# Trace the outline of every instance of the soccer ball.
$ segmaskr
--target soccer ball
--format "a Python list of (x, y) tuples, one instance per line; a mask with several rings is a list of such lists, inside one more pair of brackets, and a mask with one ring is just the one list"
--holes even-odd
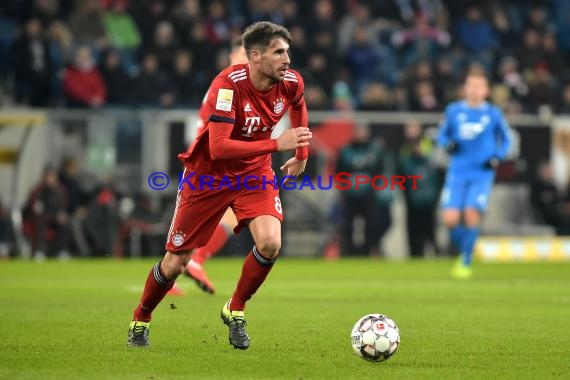
[(376, 362), (381, 362), (386, 360), (395, 354), (400, 344), (400, 339), (399, 330), (395, 322), (387, 316), (382, 314), (368, 314), (357, 321), (352, 330), (351, 335), (351, 342), (354, 354), (366, 360)]

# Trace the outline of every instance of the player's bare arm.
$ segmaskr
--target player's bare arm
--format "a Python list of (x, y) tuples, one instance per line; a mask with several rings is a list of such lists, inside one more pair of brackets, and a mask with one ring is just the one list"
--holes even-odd
[(308, 146), (309, 145), (309, 141), (312, 137), (312, 132), (308, 128), (304, 127), (297, 127), (299, 128), (290, 129), (283, 132), (277, 139), (278, 151), (289, 151)]
[[(309, 144), (308, 140), (312, 138), (312, 134), (308, 128), (304, 127), (298, 127), (285, 131), (278, 139), (278, 146), (281, 147), (279, 139), (282, 139), (284, 145), (288, 143), (294, 144), (296, 140), (295, 149), (297, 150), (297, 154), (282, 165), (280, 169), (287, 177), (284, 183), (286, 186), (292, 179), (292, 177), (298, 176), (304, 172), (307, 160), (307, 152), (305, 152)], [(286, 151), (290, 149), (282, 149)]]

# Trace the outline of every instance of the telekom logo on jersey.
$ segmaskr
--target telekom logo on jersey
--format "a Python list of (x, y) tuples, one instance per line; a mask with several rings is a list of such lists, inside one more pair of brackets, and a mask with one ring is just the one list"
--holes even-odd
[[(241, 129), (246, 133), (242, 133), (242, 136), (249, 137), (251, 137), (251, 133), (255, 131), (259, 130), (261, 122), (261, 118), (257, 116), (253, 117), (246, 117), (245, 126)], [(266, 126), (261, 129), (262, 133), (266, 131), (270, 128)], [(271, 126), (271, 130), (272, 132), (275, 127), (274, 125), (272, 128)]]

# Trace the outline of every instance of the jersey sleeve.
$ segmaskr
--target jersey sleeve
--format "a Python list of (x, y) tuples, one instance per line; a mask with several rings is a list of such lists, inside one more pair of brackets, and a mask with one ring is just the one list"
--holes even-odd
[(226, 77), (218, 76), (212, 83), (208, 91), (206, 102), (203, 106), (207, 111), (203, 114), (208, 116), (208, 121), (215, 121), (233, 124), (235, 123), (236, 113), (236, 108), (237, 96), (235, 87), (233, 82)]
[(293, 89), (292, 100), (292, 104), (293, 106), (299, 102), (303, 99), (304, 91), (304, 81), (301, 75), (297, 72), (295, 72), (295, 75), (297, 82), (292, 82), (297, 84), (295, 85)]
[(505, 158), (511, 148), (512, 140), (511, 136), (510, 127), (503, 113), (500, 109), (496, 108), (496, 120), (495, 124), (499, 140), (498, 145), (497, 157), (501, 160)]
[[(296, 73), (296, 77), (297, 81), (291, 83), (296, 83), (296, 87), (293, 88), (291, 106), (289, 113), (290, 122), (292, 128), (303, 127), (308, 127), (308, 114), (304, 97), (304, 82), (300, 74)], [(297, 148), (295, 156), (299, 160), (304, 160), (308, 159), (308, 147)]]
[(452, 142), (452, 134), (451, 125), (450, 121), (452, 120), (452, 105), (448, 105), (444, 113), (444, 116), (439, 125), (439, 129), (437, 139), (437, 144), (441, 146), (445, 147)]
[(207, 104), (208, 100), (208, 96), (210, 91), (210, 89), (208, 89), (203, 98), (202, 101), (198, 116), (197, 129), (201, 129), (208, 120), (209, 116), (209, 109)]
[(230, 136), (234, 125), (226, 122), (214, 122), (210, 130), (210, 137), (209, 141), (210, 155), (213, 160), (222, 159), (238, 159), (267, 154), (278, 151), (277, 139), (271, 139), (252, 141), (243, 141), (231, 139)]

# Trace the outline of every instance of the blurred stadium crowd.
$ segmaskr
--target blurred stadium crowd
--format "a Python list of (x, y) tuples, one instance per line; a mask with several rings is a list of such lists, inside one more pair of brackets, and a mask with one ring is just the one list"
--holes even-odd
[(570, 2), (563, 0), (386, 0), (382, 1), (364, 0), (137, 0), (4, 0), (0, 6), (0, 62), (2, 105), (22, 104), (40, 107), (198, 107), (211, 79), (228, 64), (227, 51), (229, 42), (251, 22), (268, 20), (288, 26), (295, 40), (291, 48), (292, 66), (302, 71), (307, 85), (306, 92), (309, 109), (340, 109), (441, 111), (447, 102), (456, 98), (462, 75), (468, 67), (476, 65), (484, 69), (493, 80), (492, 99), (509, 113), (570, 112)]
[[(158, 213), (156, 207), (152, 207), (150, 198), (141, 192), (132, 193), (124, 191), (114, 179), (99, 180), (82, 169), (75, 158), (66, 157), (59, 167), (47, 166), (39, 179), (26, 198), (22, 210), (22, 230), (28, 246), (19, 248), (29, 252), (16, 252), (14, 226), (10, 217), (10, 209), (0, 203), (0, 259), (12, 256), (25, 256), (31, 254), (36, 261), (42, 261), (49, 257), (58, 257), (65, 260), (72, 256), (85, 257), (115, 256), (136, 255), (135, 250), (140, 255), (141, 250), (148, 254), (161, 252), (163, 247), (174, 206), (174, 198), (164, 212)], [(133, 244), (145, 244), (145, 249), (133, 246)]]

